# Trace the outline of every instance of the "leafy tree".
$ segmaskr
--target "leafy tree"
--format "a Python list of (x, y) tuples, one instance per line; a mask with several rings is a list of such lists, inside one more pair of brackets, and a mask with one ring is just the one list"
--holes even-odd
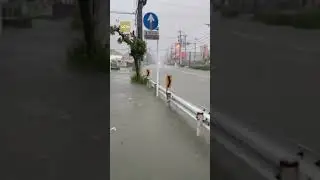
[(124, 34), (124, 33), (120, 31), (120, 27), (115, 25), (110, 27), (110, 34), (114, 35), (116, 33), (120, 36), (118, 39), (118, 43), (126, 43), (130, 48), (130, 55), (133, 57), (135, 66), (136, 76), (139, 77), (140, 77), (140, 61), (144, 60), (143, 59), (143, 57), (147, 50), (145, 41), (144, 41), (140, 39), (135, 36), (134, 31), (132, 33), (128, 34)]

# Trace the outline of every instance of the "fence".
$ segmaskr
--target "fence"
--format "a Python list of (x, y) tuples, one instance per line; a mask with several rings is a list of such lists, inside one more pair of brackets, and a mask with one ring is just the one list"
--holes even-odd
[[(197, 107), (163, 87), (159, 85), (159, 96), (164, 99), (168, 106), (177, 110), (183, 115), (194, 122), (189, 124), (194, 128), (196, 128), (196, 135), (204, 134), (208, 138), (210, 144), (210, 134), (216, 140), (237, 156), (247, 162), (250, 166), (261, 174), (267, 179), (278, 180), (320, 180), (320, 155), (313, 150), (300, 144), (287, 139), (280, 140), (279, 136), (272, 138), (272, 134), (267, 136), (260, 132), (256, 132), (251, 128), (217, 112), (212, 113), (214, 119), (212, 123), (210, 120), (210, 113), (205, 109)], [(147, 86), (154, 89), (156, 93), (157, 83), (150, 79), (149, 80)], [(210, 133), (210, 126), (214, 130)]]
[[(182, 98), (167, 90), (163, 87), (159, 85), (159, 94), (161, 98), (165, 99), (169, 107), (174, 108), (176, 108), (186, 115), (187, 115), (187, 117), (194, 121), (189, 124), (195, 128), (196, 128), (196, 136), (200, 136), (201, 132), (206, 131), (207, 139), (210, 139), (210, 112), (209, 112), (204, 108), (200, 108), (186, 101)], [(149, 79), (148, 86), (148, 87), (153, 88), (156, 92), (156, 88), (157, 84), (154, 81), (150, 80)]]

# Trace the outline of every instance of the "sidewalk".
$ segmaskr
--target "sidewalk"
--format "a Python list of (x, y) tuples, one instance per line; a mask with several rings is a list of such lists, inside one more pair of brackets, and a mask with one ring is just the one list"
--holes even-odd
[(249, 179), (259, 180), (263, 178), (240, 160), (228, 152), (220, 145), (214, 142), (211, 146), (211, 162), (210, 159), (210, 146), (203, 140), (195, 136), (195, 132), (190, 128), (180, 116), (168, 109), (163, 101), (158, 99), (154, 96), (152, 91), (148, 91), (145, 87), (130, 84), (130, 74), (125, 74), (116, 72), (112, 72), (110, 77), (111, 81), (110, 99), (111, 103), (111, 118), (110, 127), (116, 127), (117, 130), (110, 135), (111, 180), (127, 180), (131, 179), (148, 180), (196, 180), (210, 180), (210, 167), (212, 173), (211, 178), (219, 180), (226, 180)]

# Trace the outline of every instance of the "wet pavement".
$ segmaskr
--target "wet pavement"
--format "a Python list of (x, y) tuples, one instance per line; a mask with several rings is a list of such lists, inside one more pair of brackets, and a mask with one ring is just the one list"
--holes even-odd
[[(130, 83), (130, 73), (126, 73), (113, 71), (110, 76), (111, 83), (110, 94), (110, 108), (111, 118), (110, 127), (115, 127), (116, 129), (110, 136), (110, 150), (111, 180), (125, 179), (154, 180), (210, 180), (210, 167), (211, 169), (211, 178), (219, 180), (228, 180), (253, 179), (258, 180), (263, 179), (260, 175), (245, 163), (226, 150), (224, 147), (214, 141), (211, 142), (211, 150), (209, 144), (204, 139), (195, 136), (195, 131), (177, 114), (169, 109), (162, 100), (156, 98), (153, 92), (145, 87), (138, 85), (134, 85)], [(211, 151), (211, 162), (210, 159), (210, 149)]]
[(93, 179), (98, 180), (104, 180), (109, 178), (108, 170), (109, 136), (109, 91), (108, 76), (102, 75), (82, 75), (66, 70), (66, 51), (73, 34), (70, 30), (70, 20), (53, 21), (45, 20), (35, 20), (32, 29), (7, 29), (0, 38), (0, 80), (1, 84), (0, 93), (0, 167), (0, 180), (23, 180), (27, 179), (38, 180), (68, 180), (72, 179), (83, 180)]
[[(268, 135), (288, 141), (300, 143), (319, 152), (320, 146), (318, 142), (320, 113), (318, 113), (320, 97), (320, 85), (318, 80), (320, 69), (320, 51), (316, 48), (319, 44), (320, 30), (311, 31), (286, 27), (267, 26), (259, 23), (245, 22), (236, 20), (221, 19), (217, 16), (213, 16), (213, 26), (212, 33), (213, 45), (212, 60), (218, 67), (211, 75), (211, 89), (210, 84), (209, 72), (197, 71), (187, 69), (171, 67), (161, 67), (160, 72), (160, 83), (164, 85), (165, 74), (171, 74), (173, 79), (172, 87), (176, 94), (196, 105), (210, 107), (210, 96), (213, 97), (211, 107), (246, 124), (250, 125), (256, 131), (261, 131)], [(156, 66), (151, 64), (151, 76), (156, 81)]]
[(241, 121), (252, 126), (258, 131), (263, 131), (268, 135), (276, 136), (277, 139), (283, 138), (290, 139), (305, 145), (313, 149), (320, 151), (320, 145), (317, 137), (319, 137), (319, 119), (320, 85), (319, 81), (320, 69), (320, 50), (314, 50), (319, 46), (320, 30), (306, 30), (287, 27), (268, 26), (255, 23), (245, 23), (235, 20), (229, 21), (226, 19), (222, 19), (212, 17), (213, 28), (211, 33), (213, 41), (212, 48), (213, 60), (217, 65), (216, 71), (211, 74), (212, 82), (211, 95), (213, 103), (212, 107)]
[[(179, 68), (172, 66), (161, 66), (160, 71), (160, 84), (165, 87), (165, 79), (166, 75), (172, 75), (172, 89), (177, 95), (194, 104), (200, 107), (201, 106), (205, 107), (210, 110), (210, 71), (206, 71), (196, 70), (185, 68)], [(150, 65), (143, 68), (151, 70), (151, 78), (156, 82), (156, 65)]]

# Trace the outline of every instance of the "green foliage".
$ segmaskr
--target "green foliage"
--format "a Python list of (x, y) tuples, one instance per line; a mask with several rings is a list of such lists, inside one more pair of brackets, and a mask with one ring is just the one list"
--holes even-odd
[(113, 35), (116, 33), (120, 36), (118, 39), (118, 43), (126, 43), (130, 48), (130, 54), (133, 58), (135, 63), (135, 67), (136, 75), (138, 78), (140, 75), (140, 61), (142, 61), (145, 53), (146, 53), (147, 49), (146, 48), (146, 42), (138, 38), (133, 34), (135, 33), (126, 34), (122, 33), (119, 26), (113, 25), (115, 26), (110, 26), (110, 34)]
[(68, 49), (67, 53), (68, 59), (68, 63), (69, 67), (74, 69), (88, 71), (93, 71), (104, 72), (106, 73), (110, 71), (109, 51), (104, 48), (101, 44), (97, 42), (96, 45), (96, 50), (93, 54), (89, 56), (87, 53), (86, 47), (86, 43), (82, 40), (76, 40), (72, 46)]
[(131, 83), (142, 84), (142, 85), (146, 85), (148, 81), (148, 78), (144, 76), (138, 75), (136, 73), (132, 75), (131, 78)]
[(239, 15), (239, 11), (236, 10), (236, 9), (229, 6), (222, 6), (220, 10), (221, 16), (228, 18), (234, 18), (238, 16)]
[(143, 57), (147, 50), (146, 49), (146, 45), (145, 41), (141, 40), (137, 38), (134, 38), (132, 41), (132, 46), (130, 46), (131, 52), (130, 50), (130, 54), (134, 59), (138, 59), (143, 60)]
[(307, 9), (305, 10), (293, 13), (288, 13), (279, 11), (267, 12), (260, 12), (255, 14), (254, 19), (270, 25), (282, 25), (291, 26), (296, 28), (311, 29), (320, 29), (320, 10), (318, 9)]
[(189, 67), (193, 69), (202, 70), (209, 71), (210, 69), (210, 65), (193, 65)]
[(142, 60), (144, 55), (146, 52), (147, 51), (146, 46), (146, 42), (142, 40), (137, 38), (132, 32), (129, 36), (129, 34), (125, 34), (120, 31), (120, 27), (115, 25), (110, 27), (110, 34), (115, 35), (113, 34), (117, 33), (121, 36), (118, 39), (118, 43), (126, 43), (130, 48), (130, 55), (136, 60)]

